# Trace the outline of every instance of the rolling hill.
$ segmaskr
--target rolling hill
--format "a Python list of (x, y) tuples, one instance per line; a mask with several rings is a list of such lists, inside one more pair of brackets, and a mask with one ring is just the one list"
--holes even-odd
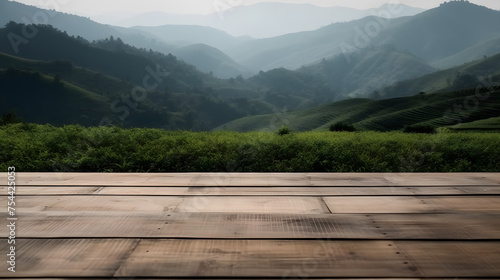
[(482, 131), (480, 132), (489, 131), (500, 131), (500, 117), (494, 117), (492, 118), (484, 119), (476, 121), (465, 123), (463, 123), (451, 126), (448, 128), (458, 131)]
[(432, 93), (437, 92), (443, 92), (466, 88), (473, 88), (479, 86), (484, 86), (488, 87), (496, 83), (500, 83), (500, 53), (489, 57), (485, 58), (456, 67), (436, 72), (413, 79), (406, 80), (378, 90), (370, 97), (377, 98), (388, 98), (408, 96), (414, 95), (420, 92)]
[(210, 46), (203, 44), (196, 44), (183, 47), (175, 52), (176, 56), (187, 63), (192, 65), (196, 65), (196, 68), (201, 71), (206, 73), (210, 73), (217, 77), (227, 79), (241, 75), (246, 76), (250, 76), (250, 73), (241, 65), (240, 65), (228, 56), (219, 50)]
[(0, 70), (0, 95), (4, 101), (0, 103), (0, 111), (4, 114), (9, 113), (13, 113), (24, 121), (43, 124), (48, 123), (53, 125), (76, 124), (80, 124), (89, 126), (94, 125), (98, 125), (104, 117), (109, 109), (109, 100), (102, 96), (65, 82), (56, 80), (55, 78), (32, 71), (20, 70), (10, 68), (6, 70)]
[[(223, 80), (200, 72), (190, 65), (178, 60), (173, 56), (140, 49), (127, 45), (119, 39), (110, 38), (90, 43), (82, 38), (75, 38), (49, 26), (36, 26), (38, 33), (29, 43), (20, 45), (20, 53), (24, 57), (14, 57), (7, 34), (22, 32), (23, 24), (9, 23), (6, 28), (0, 29), (0, 49), (9, 53), (0, 53), (0, 68), (38, 73), (54, 78), (58, 76), (65, 83), (80, 87), (101, 97), (107, 102), (108, 114), (116, 117), (112, 122), (126, 127), (139, 126), (148, 126), (173, 129), (209, 130), (229, 121), (245, 116), (272, 112), (275, 107), (282, 107), (284, 103), (292, 109), (321, 105), (320, 100), (314, 100), (318, 95), (325, 94), (329, 99), (330, 89), (316, 88), (324, 82), (297, 72), (286, 70), (288, 76), (285, 85), (303, 79), (310, 79), (301, 86), (286, 92), (278, 79), (275, 83), (263, 82), (267, 79), (246, 80), (242, 78)], [(30, 110), (24, 110), (22, 101), (11, 105), (12, 110), (22, 112), (21, 119), (32, 120), (33, 116), (29, 115)], [(137, 93), (137, 86), (144, 89), (146, 98), (141, 98), (140, 106), (129, 98)], [(69, 118), (65, 120), (53, 120), (53, 123), (78, 123), (78, 119)], [(24, 98), (30, 99), (31, 91), (24, 91)], [(11, 87), (9, 92), (1, 93), (6, 97), (13, 93)], [(57, 113), (57, 107), (51, 107), (46, 109)], [(27, 79), (26, 84), (33, 85), (33, 81)], [(67, 106), (72, 105), (70, 99), (66, 99)], [(156, 75), (161, 81), (155, 83)], [(262, 73), (263, 77), (273, 74)], [(116, 121), (117, 116), (123, 119)], [(78, 101), (83, 105), (87, 102)]]
[(350, 55), (350, 62), (348, 62), (342, 54), (332, 59), (325, 60), (315, 65), (301, 68), (299, 72), (311, 73), (322, 77), (329, 87), (334, 88), (340, 96), (347, 97), (367, 97), (374, 91), (380, 88), (406, 79), (418, 77), (436, 71), (423, 60), (409, 53), (399, 51), (392, 47), (369, 47)]
[(468, 48), (460, 52), (441, 60), (437, 61), (432, 64), (435, 67), (442, 69), (447, 69), (459, 65), (464, 62), (470, 62), (482, 59), (482, 58), (494, 55), (500, 53), (500, 37), (491, 39), (479, 42), (471, 47)]
[[(31, 23), (38, 24), (48, 24), (66, 33), (71, 36), (79, 36), (91, 42), (105, 39), (110, 37), (119, 38), (127, 44), (140, 48), (150, 49), (164, 53), (181, 54), (186, 51), (181, 48), (187, 45), (204, 43), (213, 44), (212, 46), (233, 46), (238, 43), (243, 42), (249, 38), (235, 38), (221, 31), (206, 27), (186, 26), (178, 26), (147, 28), (144, 31), (139, 28), (125, 28), (101, 24), (84, 17), (47, 10), (10, 1), (0, 1), (0, 27), (4, 26), (11, 21), (18, 23), (25, 24)], [(212, 50), (200, 49), (195, 49), (190, 52), (201, 59), (199, 62), (193, 59), (189, 61), (200, 70), (208, 68), (207, 73), (211, 72), (219, 73), (220, 65), (225, 60), (216, 60), (211, 64), (207, 64), (206, 57), (211, 55)], [(234, 72), (234, 77), (245, 72)], [(37, 14), (40, 18), (33, 18)], [(24, 33), (16, 33), (21, 36)]]
[[(239, 113), (228, 103), (200, 91), (192, 91), (180, 93), (164, 91), (147, 91), (146, 98), (137, 99), (133, 94), (134, 85), (104, 74), (76, 66), (69, 62), (60, 60), (47, 61), (29, 60), (0, 53), (0, 98), (8, 101), (0, 103), (0, 115), (4, 114), (13, 113), (23, 121), (43, 124), (48, 123), (55, 125), (78, 124), (86, 126), (94, 126), (111, 124), (127, 127), (148, 127), (169, 129), (200, 130), (209, 130), (217, 125), (245, 115), (245, 113)], [(243, 112), (247, 108), (239, 106), (239, 112)]]
[(245, 131), (274, 131), (285, 124), (294, 131), (327, 130), (332, 125), (340, 122), (353, 125), (359, 130), (367, 130), (384, 131), (401, 130), (405, 125), (427, 124), (439, 127), (452, 126), (461, 123), (465, 124), (480, 120), (484, 120), (500, 116), (500, 86), (489, 88), (484, 88), (480, 91), (473, 89), (450, 92), (382, 100), (354, 99), (342, 101), (327, 105), (309, 109), (278, 114), (248, 117), (231, 122), (217, 128), (217, 130)]
[(0, 29), (0, 52), (29, 59), (42, 60), (64, 60), (69, 61), (79, 66), (97, 71), (137, 85), (142, 85), (144, 78), (148, 73), (147, 67), (156, 69), (158, 65), (170, 74), (164, 79), (172, 90), (182, 90), (196, 86), (201, 86), (204, 74), (194, 70), (192, 66), (179, 61), (174, 56), (150, 52), (128, 46), (120, 40), (108, 39), (92, 44), (80, 37), (72, 37), (50, 26), (34, 26), (38, 31), (36, 36), (24, 43), (20, 43), (18, 47), (18, 55), (12, 46), (9, 34), (22, 34), (25, 24), (9, 23), (6, 28)]

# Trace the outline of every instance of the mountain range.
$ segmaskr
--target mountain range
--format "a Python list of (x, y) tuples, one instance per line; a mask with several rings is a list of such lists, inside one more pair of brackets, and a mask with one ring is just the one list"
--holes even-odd
[[(323, 7), (307, 4), (279, 3), (266, 2), (249, 5), (238, 5), (231, 7), (230, 2), (225, 9), (208, 15), (180, 15), (161, 12), (152, 12), (140, 14), (109, 14), (93, 17), (95, 21), (124, 27), (147, 26), (182, 25), (196, 25), (207, 26), (224, 31), (236, 37), (247, 36), (255, 38), (266, 38), (304, 31), (311, 31), (333, 23), (350, 21), (360, 19), (367, 16), (374, 15), (386, 17), (396, 17), (413, 16), (425, 10), (400, 4), (390, 8), (388, 4), (378, 8), (364, 10), (342, 7)], [(394, 13), (386, 13), (389, 9), (398, 12)]]
[[(296, 129), (323, 129), (332, 122), (346, 120), (362, 129), (397, 130), (403, 122), (392, 125), (364, 125), (366, 118), (383, 117), (375, 110), (380, 110), (390, 115), (403, 107), (383, 104), (408, 104), (402, 109), (410, 111), (423, 104), (414, 101), (423, 95), (438, 96), (439, 105), (429, 103), (424, 111), (433, 116), (432, 108), (438, 108), (449, 100), (463, 99), (463, 90), (471, 90), (487, 78), (491, 85), (500, 81), (499, 45), (500, 39), (500, 12), (462, 1), (445, 3), (439, 7), (411, 16), (401, 17), (404, 7), (387, 5), (378, 10), (380, 16), (369, 16), (347, 22), (339, 22), (317, 29), (262, 39), (235, 36), (211, 27), (187, 25), (170, 25), (126, 28), (99, 24), (87, 18), (40, 9), (3, 0), (0, 4), (0, 22), (6, 26), (0, 29), (0, 94), (4, 100), (13, 100), (0, 106), (0, 113), (14, 112), (27, 121), (58, 124), (79, 123), (86, 125), (97, 125), (104, 119), (126, 127), (148, 126), (167, 129), (210, 130), (216, 128), (240, 130), (259, 129), (277, 117), (290, 112), (307, 120), (316, 119), (315, 110), (327, 114), (306, 125), (307, 121), (297, 121)], [(495, 109), (467, 120), (480, 121), (482, 117), (495, 117)], [(45, 25), (31, 25), (28, 21), (39, 21), (46, 16)], [(362, 112), (354, 119), (339, 113)], [(436, 125), (447, 124), (425, 119)], [(36, 105), (43, 104), (43, 110)]]

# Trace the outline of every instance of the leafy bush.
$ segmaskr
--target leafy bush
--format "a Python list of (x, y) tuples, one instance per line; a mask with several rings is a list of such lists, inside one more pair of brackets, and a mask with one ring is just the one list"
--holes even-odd
[(330, 131), (335, 132), (355, 132), (356, 130), (354, 126), (353, 125), (349, 125), (341, 122), (339, 123), (337, 123), (330, 126)]
[(403, 128), (403, 132), (406, 133), (413, 133), (430, 134), (434, 134), (436, 133), (436, 129), (434, 126), (426, 124), (415, 124), (417, 125), (412, 125), (408, 126), (408, 125)]
[(382, 133), (374, 132), (342, 133), (332, 137), (330, 132), (314, 132), (294, 133), (287, 138), (274, 133), (255, 132), (249, 133), (223, 132), (200, 133), (180, 131), (173, 132), (155, 129), (125, 129), (114, 127), (94, 127), (86, 128), (79, 126), (57, 127), (24, 123), (0, 126), (0, 170), (7, 170), (7, 166), (16, 166), (17, 170), (25, 172), (500, 172), (500, 144), (500, 133), (449, 133), (432, 135), (424, 134), (406, 134), (399, 132)]
[(288, 126), (282, 126), (278, 131), (278, 135), (282, 136), (287, 135), (291, 133), (291, 131)]
[(4, 114), (0, 120), (0, 125), (4, 125), (11, 124), (20, 123), (23, 121), (17, 117), (14, 113), (7, 113), (9, 114)]

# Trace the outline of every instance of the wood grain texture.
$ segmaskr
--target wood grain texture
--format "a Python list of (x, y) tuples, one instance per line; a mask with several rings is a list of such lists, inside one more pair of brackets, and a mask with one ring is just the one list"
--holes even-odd
[[(17, 198), (17, 204), (21, 206), (18, 212), (23, 213), (46, 211), (118, 211), (123, 213), (128, 212), (219, 212), (264, 213), (302, 213), (321, 214), (329, 213), (328, 209), (320, 197), (289, 197), (285, 196), (275, 197), (214, 197), (192, 196), (183, 197), (173, 196), (62, 196), (22, 196)], [(7, 197), (0, 197), (0, 205), (7, 205)]]
[[(18, 257), (16, 279), (134, 279), (255, 279), (500, 279), (500, 174), (465, 173), (453, 174), (250, 174), (185, 173), (181, 174), (130, 174), (18, 173), (16, 201), (17, 219), (16, 236)], [(0, 173), (0, 205), (8, 205), (5, 173)], [(14, 277), (7, 270), (7, 262), (0, 262), (0, 278)], [(8, 253), (8, 245), (5, 237), (0, 242), (0, 253)], [(0, 227), (0, 236), (8, 236), (8, 227)], [(6, 221), (7, 214), (1, 211), (0, 219)]]
[[(351, 214), (319, 214), (315, 215), (293, 214), (210, 213), (123, 213), (101, 212), (65, 212), (45, 212), (24, 214), (19, 216), (21, 223), (17, 233), (18, 238), (187, 238), (220, 239), (361, 239), (380, 240), (410, 240), (414, 239), (443, 240), (492, 240), (500, 237), (500, 214), (373, 214), (369, 215)], [(7, 228), (1, 227), (0, 236), (8, 236)], [(8, 215), (2, 214), (0, 219), (5, 219)]]
[(174, 277), (244, 277), (270, 277), (297, 278), (299, 272), (307, 272), (307, 277), (421, 277), (455, 277), (460, 276), (485, 277), (494, 277), (500, 274), (500, 242), (415, 242), (399, 241), (395, 242), (375, 241), (295, 241), (243, 240), (142, 240), (116, 275), (123, 276), (130, 274), (151, 277), (160, 275)]
[[(21, 239), (16, 239), (17, 250), (16, 271), (15, 275), (7, 270), (7, 263), (4, 261), (0, 262), (0, 277), (82, 277), (83, 275), (87, 277), (107, 277), (112, 278), (116, 271), (134, 249), (139, 240), (131, 239), (39, 239), (30, 240)], [(6, 242), (0, 242), (0, 252), (7, 252), (9, 246), (5, 240), (1, 240)]]
[(410, 276), (416, 276), (410, 265), (405, 264), (408, 260), (403, 254), (397, 254), (397, 249), (392, 242), (375, 241), (363, 242), (291, 241), (247, 240), (142, 240), (128, 259), (122, 266), (116, 275), (122, 277), (130, 274), (147, 277), (154, 277), (159, 275), (171, 277), (237, 277), (265, 277), (296, 278), (304, 267), (308, 272), (302, 276), (314, 277), (389, 277), (401, 275)]
[(357, 196), (355, 197), (324, 197), (325, 202), (333, 213), (439, 213), (446, 212), (450, 213), (457, 212), (500, 213), (500, 196), (406, 196), (369, 196), (365, 197)]
[(407, 256), (418, 270), (420, 276), (425, 277), (498, 277), (500, 274), (500, 242), (434, 242), (430, 241), (416, 242), (409, 241), (407, 242), (397, 241), (396, 244), (403, 254)]
[[(401, 186), (395, 187), (291, 187), (153, 187), (143, 186), (139, 187), (135, 186), (121, 187), (55, 186), (18, 186), (16, 196), (45, 195), (112, 195), (137, 196), (284, 196), (380, 196), (403, 195), (407, 196), (422, 195), (500, 195), (500, 186), (496, 187), (488, 186), (448, 186), (426, 187), (405, 187)], [(0, 187), (0, 196), (7, 196), (7, 187)]]
[[(101, 173), (17, 173), (17, 185), (22, 186), (43, 185), (47, 186), (61, 185), (68, 186), (72, 185), (83, 186), (200, 186), (249, 186), (253, 187), (270, 186), (404, 186), (500, 186), (500, 174), (494, 173), (455, 173), (451, 174), (431, 173), (420, 174), (416, 173), (171, 173), (167, 174), (163, 173), (115, 173), (111, 174)], [(7, 181), (7, 173), (3, 171), (0, 175), (0, 184), (5, 186)]]

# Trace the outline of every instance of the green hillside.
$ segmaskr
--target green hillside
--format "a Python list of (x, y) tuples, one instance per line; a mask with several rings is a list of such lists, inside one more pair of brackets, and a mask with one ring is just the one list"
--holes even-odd
[(465, 123), (463, 123), (448, 127), (451, 129), (459, 131), (482, 131), (480, 132), (489, 131), (500, 131), (500, 117), (494, 117), (492, 118), (486, 119)]
[(24, 121), (40, 123), (49, 123), (53, 125), (76, 124), (80, 124), (89, 126), (98, 124), (109, 110), (109, 100), (102, 96), (73, 85), (50, 76), (43, 75), (38, 72), (19, 70), (12, 68), (5, 70), (0, 70), (0, 94), (2, 101), (0, 104), (0, 112), (9, 113), (13, 113)]
[(235, 61), (219, 50), (204, 44), (197, 44), (184, 47), (175, 52), (178, 58), (192, 65), (196, 65), (198, 70), (207, 73), (211, 73), (215, 76), (221, 78), (230, 78), (245, 74), (247, 72), (244, 67), (235, 62)]
[[(171, 129), (181, 129), (208, 130), (220, 124), (242, 116), (227, 103), (199, 92), (185, 93), (169, 93), (165, 91), (152, 91), (147, 93), (147, 99), (136, 102), (130, 96), (134, 85), (106, 75), (76, 66), (69, 62), (61, 60), (47, 61), (30, 60), (0, 53), (0, 68), (2, 78), (5, 82), (1, 85), (0, 96), (3, 100), (10, 100), (0, 105), (0, 114), (14, 113), (24, 121), (44, 124), (49, 123), (54, 125), (73, 124), (79, 124), (87, 126), (98, 126), (104, 118), (109, 119), (113, 124), (128, 127), (151, 127)], [(51, 95), (53, 88), (49, 86), (57, 75), (63, 86), (60, 90), (59, 95)], [(41, 97), (46, 95), (52, 98), (45, 99)], [(241, 111), (249, 108), (240, 107)], [(260, 113), (269, 111), (256, 111)]]
[(381, 89), (371, 95), (371, 97), (378, 98), (388, 98), (410, 96), (422, 92), (430, 93), (450, 91), (467, 88), (472, 88), (480, 86), (488, 87), (500, 82), (500, 54), (499, 54), (449, 69), (436, 72), (413, 79), (406, 80)]
[(463, 63), (464, 62), (466, 63), (482, 59), (482, 58), (494, 55), (500, 53), (500, 37), (492, 39), (488, 39), (484, 41), (479, 42), (473, 46), (466, 49), (456, 54), (441, 60), (434, 63), (433, 62), (433, 66), (441, 69), (445, 69), (454, 67)]
[(295, 131), (328, 130), (331, 125), (340, 122), (353, 125), (359, 130), (389, 131), (400, 130), (407, 125), (426, 124), (441, 127), (487, 119), (500, 116), (500, 87), (491, 88), (484, 88), (479, 91), (473, 89), (444, 93), (421, 95), (410, 97), (381, 100), (355, 99), (338, 102), (328, 105), (310, 109), (280, 114), (250, 117), (234, 121), (219, 127), (218, 130), (255, 131), (275, 129), (285, 124)]
[(73, 65), (71, 62), (63, 60), (42, 61), (26, 59), (6, 54), (0, 52), (0, 69), (6, 69), (12, 66), (21, 69), (29, 69), (53, 76), (58, 75), (65, 81), (85, 89), (110, 98), (118, 98), (120, 93), (129, 92), (134, 86), (131, 84), (107, 75), (101, 74), (97, 72)]
[(300, 72), (321, 76), (328, 86), (335, 89), (341, 96), (360, 97), (366, 97), (374, 91), (382, 87), (404, 80), (421, 76), (436, 71), (424, 61), (409, 53), (399, 51), (392, 47), (384, 46), (386, 47), (370, 47), (348, 55), (349, 62), (344, 55), (339, 55), (332, 59), (324, 60), (320, 63), (312, 66), (300, 68)]
[[(69, 61), (78, 66), (91, 69), (137, 85), (142, 85), (147, 72), (147, 67), (156, 69), (157, 65), (170, 75), (163, 80), (174, 90), (185, 90), (197, 86), (202, 86), (204, 74), (195, 70), (194, 67), (179, 61), (174, 56), (139, 49), (126, 45), (121, 40), (112, 38), (91, 43), (80, 37), (72, 37), (50, 26), (27, 26), (11, 22), (4, 28), (0, 30), (0, 51), (8, 54), (30, 59), (43, 60), (64, 60)], [(38, 30), (37, 35), (25, 44), (19, 44), (18, 53), (13, 49), (8, 34), (22, 34), (23, 28), (34, 28)]]

